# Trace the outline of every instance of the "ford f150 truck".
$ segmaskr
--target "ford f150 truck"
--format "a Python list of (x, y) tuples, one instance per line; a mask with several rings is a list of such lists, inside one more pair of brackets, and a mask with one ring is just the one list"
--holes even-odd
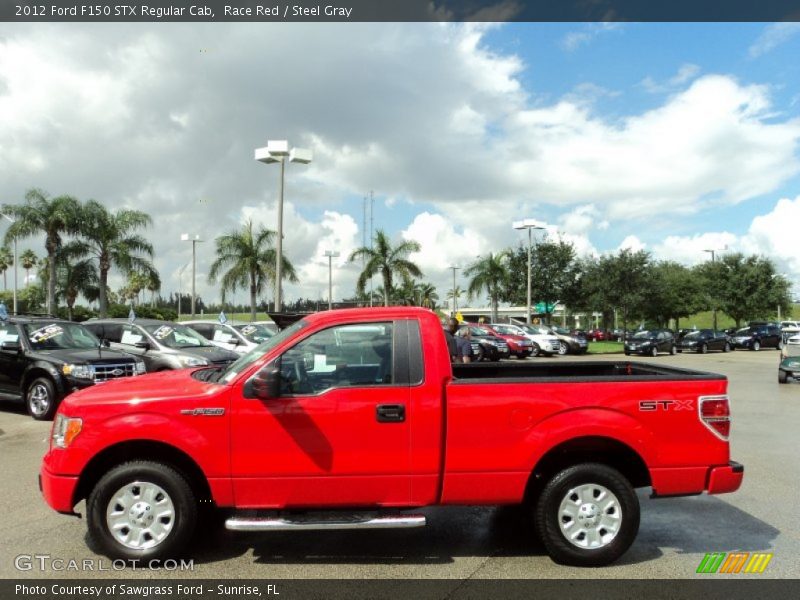
[(113, 558), (148, 560), (182, 552), (207, 506), (227, 510), (226, 528), (241, 531), (417, 527), (426, 523), (413, 509), (434, 505), (526, 505), (532, 513), (538, 533), (553, 560), (585, 566), (610, 564), (628, 549), (638, 532), (640, 511), (634, 488), (650, 487), (655, 497), (731, 492), (741, 486), (743, 467), (729, 460), (729, 403), (724, 376), (634, 362), (452, 364), (438, 317), (424, 308), (379, 308), (330, 311), (307, 316), (225, 367), (151, 374), (78, 392), (65, 398), (54, 422), (50, 447), (40, 471), (40, 485), (47, 503), (56, 511), (73, 514), (77, 504), (85, 498), (89, 533), (103, 551)]

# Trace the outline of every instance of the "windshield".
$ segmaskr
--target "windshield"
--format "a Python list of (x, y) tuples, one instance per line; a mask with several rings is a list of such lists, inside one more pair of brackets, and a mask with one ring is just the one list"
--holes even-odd
[(504, 335), (519, 335), (520, 331), (515, 327), (507, 325), (496, 325), (492, 328), (497, 332)]
[(73, 323), (37, 323), (24, 325), (25, 331), (33, 350), (82, 349), (98, 348), (100, 344), (99, 340), (84, 326)]
[(741, 336), (749, 336), (753, 334), (753, 330), (749, 328), (741, 328), (743, 329), (739, 329), (736, 333), (736, 335)]
[(243, 325), (238, 325), (234, 326), (244, 338), (253, 343), (259, 344), (274, 336), (276, 333), (262, 325), (256, 324), (245, 324)]
[(647, 339), (652, 338), (654, 334), (650, 331), (644, 330), (645, 331), (640, 331), (635, 333), (633, 337), (633, 339)]
[(221, 371), (216, 380), (225, 383), (229, 383), (239, 375), (242, 371), (262, 357), (266, 353), (293, 335), (298, 331), (307, 326), (307, 322), (304, 319), (296, 322), (289, 327), (277, 333), (243, 355), (237, 360)]
[(687, 333), (684, 337), (684, 339), (687, 340), (699, 339), (701, 336), (701, 332), (699, 331), (693, 331), (689, 333)]
[(554, 327), (553, 329), (555, 333), (562, 335), (571, 335), (571, 331), (567, 328), (563, 327)]
[(539, 326), (530, 326), (526, 325), (521, 327), (529, 334), (534, 335), (552, 335), (548, 328)]
[(167, 324), (161, 324), (141, 325), (146, 331), (156, 339), (158, 343), (169, 348), (178, 349), (194, 347), (208, 347), (213, 345), (201, 335), (187, 326), (171, 323)]

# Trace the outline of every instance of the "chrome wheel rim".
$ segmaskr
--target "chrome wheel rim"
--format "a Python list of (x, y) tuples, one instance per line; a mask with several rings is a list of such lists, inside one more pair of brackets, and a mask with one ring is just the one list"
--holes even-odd
[(566, 344), (565, 343), (561, 343), (559, 347), (559, 354), (562, 355), (566, 355), (568, 351), (568, 348)]
[(116, 541), (127, 548), (140, 550), (152, 548), (162, 543), (173, 529), (175, 521), (175, 508), (172, 500), (165, 490), (156, 484), (150, 482), (134, 481), (120, 488), (109, 500), (106, 512), (106, 524), (110, 533)]
[(590, 483), (571, 488), (565, 495), (559, 507), (558, 520), (561, 532), (567, 541), (578, 548), (591, 550), (606, 547), (617, 537), (622, 524), (622, 510), (618, 499), (609, 489), (602, 485)]
[(37, 383), (30, 389), (28, 397), (31, 413), (36, 416), (42, 416), (48, 411), (51, 401), (50, 395), (45, 385), (40, 383)]

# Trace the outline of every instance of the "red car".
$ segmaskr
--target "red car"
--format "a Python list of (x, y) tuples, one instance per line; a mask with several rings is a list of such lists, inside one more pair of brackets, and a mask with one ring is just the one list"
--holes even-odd
[(524, 336), (514, 334), (504, 333), (498, 329), (489, 325), (484, 324), (476, 325), (488, 333), (505, 340), (509, 348), (510, 355), (515, 356), (519, 359), (524, 359), (530, 357), (533, 351), (533, 344), (531, 340)]
[(586, 332), (586, 339), (590, 341), (605, 341), (608, 337), (606, 331), (599, 329), (592, 329)]
[[(115, 380), (71, 394), (60, 405), (40, 472), (40, 487), (49, 506), (68, 515), (85, 498), (88, 533), (100, 551), (116, 559), (149, 561), (179, 554), (186, 549), (196, 529), (208, 529), (215, 520), (209, 509), (224, 509), (228, 530), (265, 532), (277, 530), (406, 528), (425, 525), (427, 516), (407, 510), (434, 505), (524, 505), (535, 521), (538, 534), (552, 559), (566, 564), (596, 566), (616, 561), (631, 545), (639, 531), (640, 507), (635, 488), (650, 488), (654, 497), (733, 492), (742, 484), (743, 466), (730, 461), (728, 437), (731, 423), (725, 376), (628, 361), (451, 364), (447, 342), (436, 314), (426, 309), (398, 307), (325, 311), (305, 317), (226, 367), (179, 370)], [(715, 547), (713, 526), (708, 528), (708, 547)], [(722, 516), (718, 525), (727, 532), (729, 525)]]

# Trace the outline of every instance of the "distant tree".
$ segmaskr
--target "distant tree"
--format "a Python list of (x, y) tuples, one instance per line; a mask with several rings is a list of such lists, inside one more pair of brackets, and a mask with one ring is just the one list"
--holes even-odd
[(790, 285), (786, 278), (778, 274), (775, 265), (770, 259), (754, 255), (746, 256), (740, 253), (723, 254), (713, 262), (705, 262), (697, 267), (697, 272), (701, 274), (706, 285), (712, 292), (719, 304), (718, 308), (733, 318), (739, 328), (743, 321), (771, 318), (780, 310), (786, 312), (791, 309)]
[(485, 292), (488, 296), (491, 304), (492, 322), (496, 322), (498, 317), (498, 306), (504, 287), (507, 283), (508, 274), (507, 265), (508, 255), (505, 251), (497, 254), (490, 253), (480, 258), (465, 268), (464, 275), (470, 279), (468, 286), (468, 293), (471, 298)]
[(389, 306), (395, 276), (411, 278), (412, 277), (422, 277), (422, 273), (418, 266), (407, 258), (409, 254), (420, 251), (421, 247), (418, 242), (411, 240), (404, 241), (393, 247), (385, 232), (381, 230), (376, 230), (373, 247), (361, 247), (352, 252), (349, 258), (349, 262), (364, 260), (365, 265), (357, 281), (357, 292), (361, 294), (365, 293), (366, 284), (374, 276), (380, 274), (383, 281), (383, 300), (385, 306)]
[(30, 278), (30, 269), (31, 269), (38, 264), (38, 258), (34, 251), (30, 249), (26, 249), (20, 256), (20, 262), (21, 266), (25, 269), (26, 273), (25, 281), (26, 285)]
[[(456, 309), (459, 301), (464, 293), (464, 290), (460, 286), (456, 285), (454, 289), (452, 288), (448, 290), (446, 298), (454, 309)], [(455, 299), (455, 302), (452, 301)]]
[(12, 266), (14, 262), (14, 258), (13, 254), (7, 245), (0, 248), (0, 272), (2, 272), (4, 281), (4, 290), (8, 289), (7, 288), (7, 270)]
[(5, 238), (6, 243), (42, 234), (45, 236), (45, 247), (48, 259), (47, 312), (54, 315), (56, 306), (56, 255), (63, 242), (63, 236), (78, 234), (81, 218), (80, 203), (72, 196), (61, 196), (50, 199), (48, 195), (39, 189), (31, 189), (26, 193), (24, 205), (3, 205), (2, 212), (13, 217), (16, 221), (8, 228)]
[(670, 319), (675, 319), (675, 329), (680, 329), (680, 318), (686, 318), (705, 308), (706, 299), (700, 277), (692, 270), (678, 263), (670, 261), (663, 261), (651, 265), (645, 291), (645, 301), (643, 307), (643, 316), (648, 320), (656, 322), (661, 326), (667, 326)]

